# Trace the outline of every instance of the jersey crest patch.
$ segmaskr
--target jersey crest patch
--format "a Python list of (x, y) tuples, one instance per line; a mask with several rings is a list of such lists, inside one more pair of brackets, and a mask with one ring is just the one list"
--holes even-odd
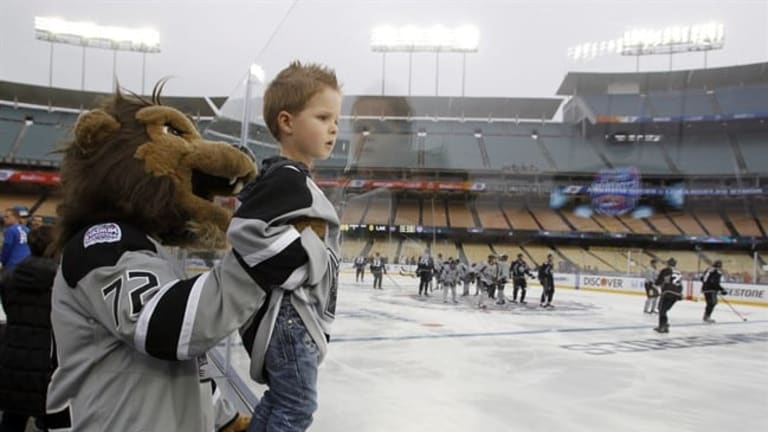
[(122, 239), (122, 234), (120, 226), (114, 223), (108, 223), (106, 224), (101, 224), (93, 226), (87, 230), (83, 238), (84, 249), (96, 244), (107, 243), (113, 243), (118, 242)]

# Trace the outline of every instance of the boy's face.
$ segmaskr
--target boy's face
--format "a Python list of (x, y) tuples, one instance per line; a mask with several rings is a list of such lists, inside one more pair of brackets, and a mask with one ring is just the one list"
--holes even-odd
[(335, 90), (326, 88), (313, 96), (307, 103), (303, 110), (289, 118), (282, 126), (286, 128), (283, 132), (283, 151), (289, 158), (303, 162), (309, 166), (317, 159), (328, 159), (335, 145), (338, 129), (338, 122), (341, 106), (341, 94)]

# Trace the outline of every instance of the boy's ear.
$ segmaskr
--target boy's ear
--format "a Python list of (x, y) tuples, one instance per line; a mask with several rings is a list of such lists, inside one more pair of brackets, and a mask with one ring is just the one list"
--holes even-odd
[(285, 111), (279, 111), (277, 118), (277, 124), (281, 135), (291, 135), (293, 131), (293, 116), (289, 112)]

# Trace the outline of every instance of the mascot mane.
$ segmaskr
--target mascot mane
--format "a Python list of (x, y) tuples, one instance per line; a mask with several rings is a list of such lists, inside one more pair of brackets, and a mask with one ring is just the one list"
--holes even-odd
[(244, 184), (255, 176), (255, 165), (245, 154), (228, 144), (205, 141), (189, 118), (174, 108), (162, 105), (159, 98), (166, 80), (161, 80), (154, 88), (150, 100), (131, 93), (127, 96), (118, 91), (97, 109), (82, 113), (75, 124), (72, 138), (62, 150), (64, 155), (61, 170), (62, 201), (57, 210), (58, 220), (57, 249), (61, 249), (69, 238), (87, 226), (107, 222), (125, 222), (145, 231), (164, 244), (200, 248), (219, 248), (225, 246), (225, 233), (230, 215), (228, 211), (212, 203), (213, 196), (237, 194)]

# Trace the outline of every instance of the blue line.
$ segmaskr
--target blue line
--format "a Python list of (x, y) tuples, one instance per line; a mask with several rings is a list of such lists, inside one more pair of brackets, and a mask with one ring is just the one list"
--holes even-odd
[[(348, 337), (331, 338), (332, 343), (355, 342), (388, 341), (405, 340), (434, 339), (467, 338), (472, 337), (514, 336), (519, 335), (539, 334), (548, 333), (568, 333), (602, 331), (632, 330), (641, 329), (651, 329), (650, 325), (638, 325), (634, 326), (595, 327), (581, 328), (545, 329), (498, 332), (468, 333), (438, 334), (422, 335), (388, 336)], [(764, 323), (768, 323), (768, 320), (758, 320), (760, 321), (737, 322), (728, 322), (715, 324), (717, 326)], [(686, 324), (677, 324), (673, 327), (684, 327), (711, 326), (711, 324), (695, 323), (688, 323)]]

